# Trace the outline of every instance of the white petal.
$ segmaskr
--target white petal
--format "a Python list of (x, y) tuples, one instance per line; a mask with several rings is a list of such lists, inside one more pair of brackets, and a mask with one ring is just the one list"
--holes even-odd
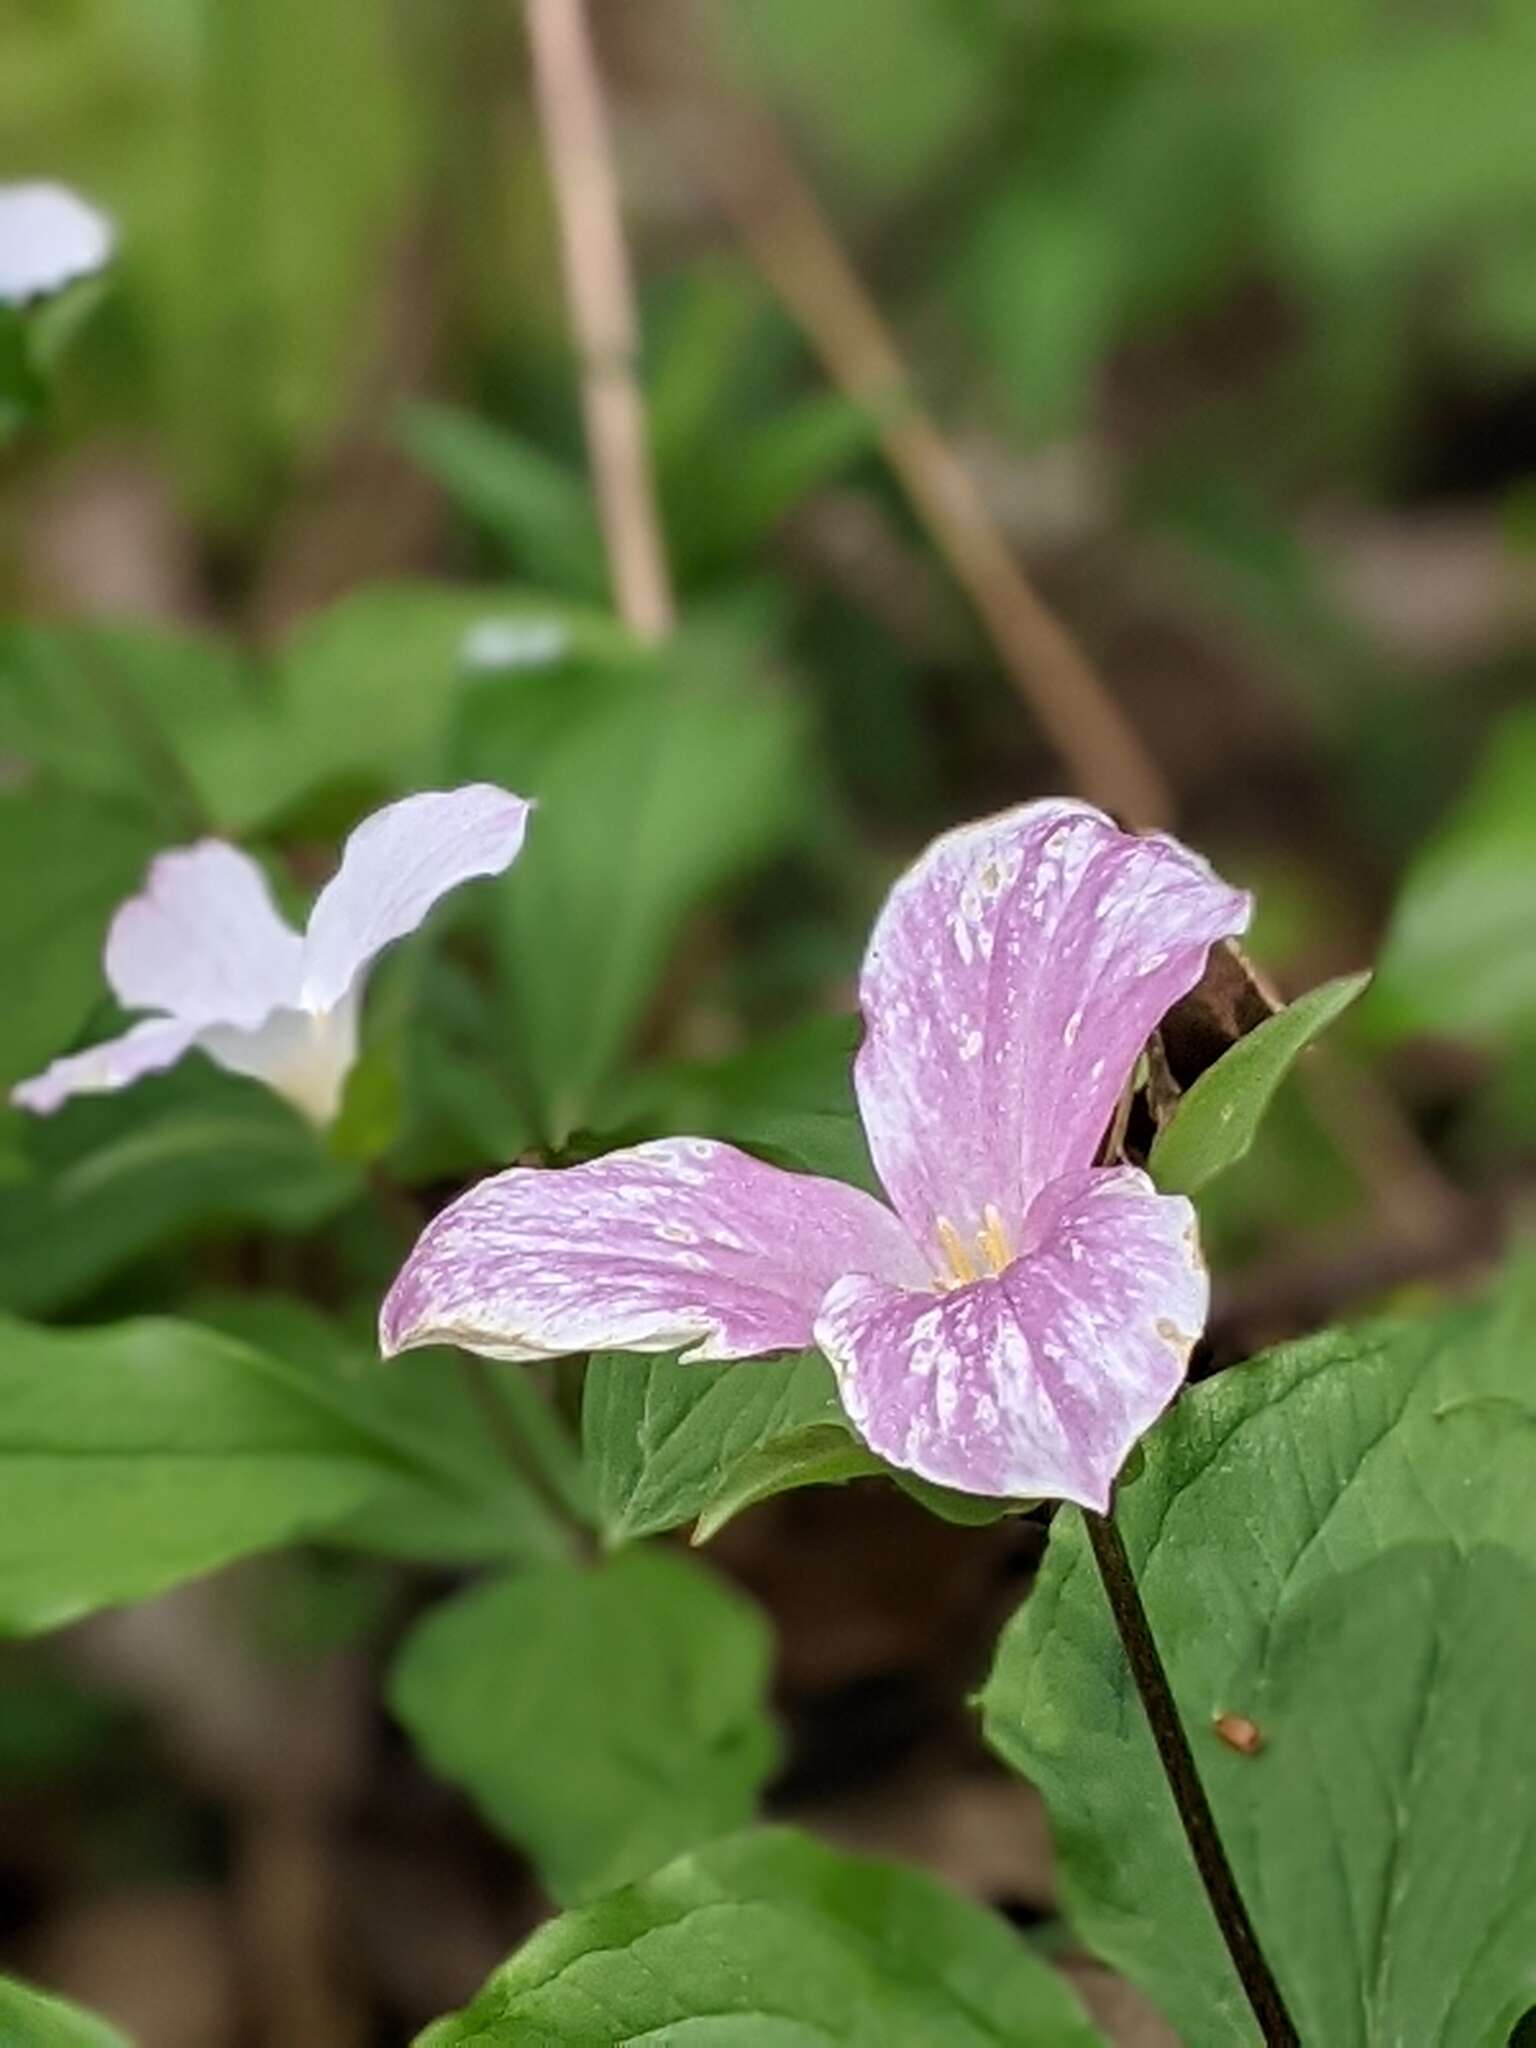
[(424, 792), (384, 808), (359, 826), (346, 843), (340, 869), (316, 901), (304, 943), (300, 1003), (314, 1012), (331, 1008), (350, 990), (364, 967), (386, 946), (415, 929), (442, 896), (466, 881), (503, 872), (522, 849), (529, 802), (494, 786), (481, 784), (446, 792)]
[(80, 1053), (56, 1059), (41, 1075), (15, 1085), (10, 1100), (18, 1107), (43, 1115), (51, 1114), (74, 1095), (115, 1092), (142, 1077), (174, 1065), (189, 1049), (194, 1039), (194, 1027), (176, 1020), (155, 1018), (142, 1021), (125, 1034)]
[(113, 920), (105, 950), (106, 977), (124, 1008), (159, 1010), (194, 1024), (224, 1023), (251, 1030), (277, 1007), (296, 1002), (302, 942), (277, 913), (263, 872), (249, 856), (222, 841), (206, 840), (192, 847), (162, 854), (153, 861), (143, 893), (123, 905)]
[(327, 1126), (339, 1111), (348, 1073), (356, 1060), (358, 1043), (358, 1000), (350, 995), (330, 1010), (318, 1013), (288, 1008), (277, 1010), (252, 1031), (222, 1024), (203, 1028), (196, 1041), (221, 1067), (258, 1080), (289, 1101), (316, 1126)]
[(0, 186), (0, 303), (19, 305), (62, 289), (66, 284), (101, 270), (111, 258), (116, 237), (111, 223), (103, 214), (61, 184), (39, 181)]

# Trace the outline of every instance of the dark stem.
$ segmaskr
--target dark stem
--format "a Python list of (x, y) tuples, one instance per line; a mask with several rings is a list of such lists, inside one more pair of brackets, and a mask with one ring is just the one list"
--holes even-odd
[(1222, 1843), (1145, 1609), (1122, 1536), (1112, 1517), (1083, 1511), (1098, 1570), (1188, 1843), (1213, 1913), (1268, 2048), (1300, 2048), (1300, 2038), (1260, 1944)]

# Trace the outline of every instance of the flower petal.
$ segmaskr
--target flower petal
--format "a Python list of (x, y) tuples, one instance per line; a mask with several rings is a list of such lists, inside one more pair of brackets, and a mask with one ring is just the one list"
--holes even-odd
[(817, 1307), (832, 1281), (845, 1273), (870, 1273), (898, 1283), (921, 1281), (923, 1264), (895, 1216), (863, 1192), (830, 1180), (790, 1174), (712, 1140), (680, 1139), (655, 1142), (566, 1169), (515, 1169), (476, 1186), (429, 1224), (384, 1302), (380, 1337), (386, 1355), (441, 1341), (497, 1358), (528, 1361), (601, 1347), (659, 1353), (687, 1347), (693, 1359), (732, 1359), (807, 1346)]
[(151, 865), (143, 893), (123, 905), (114, 918), (105, 946), (105, 975), (124, 1008), (159, 1010), (193, 1024), (222, 1023), (253, 1029), (276, 1007), (296, 1000), (301, 950), (299, 936), (278, 916), (262, 869), (247, 855), (229, 844), (212, 839), (158, 856)]
[(215, 1062), (229, 1070), (261, 1081), (320, 1127), (330, 1124), (339, 1112), (348, 1075), (357, 1057), (359, 1003), (354, 995), (343, 998), (333, 1009), (318, 1013), (290, 1008), (277, 1009), (253, 1030), (225, 1025), (206, 1026), (198, 1034), (197, 1043)]
[(139, 1023), (125, 1034), (79, 1053), (55, 1060), (41, 1075), (19, 1083), (12, 1089), (10, 1099), (18, 1107), (43, 1115), (54, 1113), (72, 1095), (114, 1092), (149, 1074), (170, 1067), (189, 1050), (194, 1040), (195, 1027), (173, 1019), (152, 1018)]
[(111, 221), (67, 187), (45, 180), (0, 186), (0, 303), (20, 305), (63, 288), (69, 283), (104, 268), (112, 254), (115, 237)]
[(316, 900), (304, 944), (301, 1005), (315, 1011), (331, 1008), (350, 989), (363, 968), (386, 946), (415, 929), (444, 894), (472, 879), (504, 872), (521, 850), (530, 803), (493, 785), (479, 784), (445, 792), (423, 792), (390, 805), (363, 822), (348, 839), (338, 872)]
[(1208, 1284), (1198, 1251), (1193, 1208), (1184, 1198), (1158, 1196), (1143, 1173), (1122, 1168), (1075, 1173), (1052, 1184), (1036, 1200), (1029, 1219), (1031, 1247), (1000, 1276), (942, 1294), (910, 1292), (861, 1276), (832, 1287), (816, 1322), (816, 1339), (832, 1363), (849, 1417), (876, 1453), (939, 1484), (1001, 1498), (1061, 1497), (1103, 1511), (1124, 1458), (1176, 1392), (1207, 1314)]
[(1198, 981), (1211, 943), (1246, 927), (1251, 900), (1220, 881), (1204, 860), (1167, 837), (1135, 838), (1080, 802), (1033, 803), (939, 838), (894, 888), (872, 934), (859, 990), (867, 1032), (854, 1068), (857, 1093), (875, 1164), (895, 1207), (942, 1273), (958, 1240), (965, 1262), (984, 1273), (976, 1247), (996, 1219), (1009, 1246), (1033, 1198), (1053, 1177), (1090, 1163), (1140, 1048), (1164, 1013)]

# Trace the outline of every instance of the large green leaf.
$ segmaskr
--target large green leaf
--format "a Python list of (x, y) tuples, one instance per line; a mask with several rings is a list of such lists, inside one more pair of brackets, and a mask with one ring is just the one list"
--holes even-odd
[(1495, 1045), (1536, 1028), (1536, 711), (1521, 710), (1500, 725), (1471, 789), (1452, 817), (1410, 867), (1392, 918), (1369, 1004), (1363, 1014), (1384, 1033), (1441, 1032)]
[[(1143, 1472), (1124, 1492), (1119, 1519), (1240, 1882), (1304, 2040), (1373, 2048), (1389, 2040), (1494, 2045), (1536, 2001), (1536, 1833), (1526, 1824), (1536, 1764), (1536, 1390), (1536, 1273), (1523, 1268), (1493, 1304), (1315, 1337), (1192, 1389), (1146, 1442)], [(1066, 1907), (1094, 1951), (1144, 1985), (1185, 2037), (1216, 2048), (1257, 2038), (1199, 1889), (1089, 1556), (1076, 1512), (1058, 1519), (1039, 1585), (1005, 1635), (984, 1700), (989, 1739), (1044, 1791), (1056, 1833)], [(1219, 1739), (1216, 1718), (1228, 1713), (1254, 1721), (1263, 1747), (1247, 1754)]]
[[(491, 1368), (439, 1349), (384, 1365), (373, 1342), (299, 1301), (270, 1294), (206, 1298), (196, 1304), (200, 1320), (288, 1364), (364, 1429), (378, 1429), (422, 1458), (328, 1531), (335, 1542), (414, 1560), (548, 1562), (568, 1555), (569, 1538), (551, 1497), (577, 1518), (584, 1506), (583, 1481), (574, 1446), (526, 1372)], [(519, 1464), (509, 1462), (503, 1439), (511, 1435), (521, 1448)]]
[(842, 1179), (879, 1196), (880, 1190), (853, 1095), (850, 1075), (860, 1027), (853, 1016), (820, 1017), (720, 1060), (677, 1062), (648, 1070), (614, 1106), (619, 1117), (638, 1132), (660, 1135), (681, 1131), (727, 1139), (790, 1169)]
[[(728, 1502), (735, 1508), (783, 1489), (773, 1479), (795, 1484), (807, 1451), (836, 1449), (821, 1434), (835, 1430), (845, 1453), (856, 1451), (828, 1367), (818, 1352), (808, 1351), (791, 1358), (720, 1365), (680, 1363), (676, 1358), (604, 1354), (593, 1359), (586, 1376), (582, 1417), (584, 1459), (593, 1483), (603, 1539), (615, 1545), (682, 1526), (706, 1515), (718, 1529)], [(857, 1469), (881, 1470), (877, 1461), (866, 1460)], [(817, 1432), (817, 1444), (805, 1444), (806, 1432)]]
[(336, 1160), (298, 1114), (254, 1082), (216, 1072), (198, 1058), (170, 1075), (146, 1081), (123, 1094), (82, 1099), (48, 1120), (29, 1120), (24, 1134), (30, 1176), (15, 1185), (0, 1185), (0, 1304), (29, 1315), (46, 1315), (77, 1302), (145, 1254), (183, 1240), (253, 1224), (284, 1233), (309, 1233), (349, 1206), (362, 1188), (358, 1171)]
[(138, 885), (155, 841), (134, 815), (81, 797), (37, 789), (0, 794), (0, 955), (9, 963), (8, 990), (0, 1014), (0, 1094), (64, 1050), (102, 989), (101, 950), (112, 911)]
[(1153, 1146), (1148, 1166), (1159, 1188), (1168, 1193), (1193, 1194), (1249, 1151), (1264, 1115), (1287, 1072), (1309, 1044), (1363, 992), (1371, 978), (1367, 971), (1323, 983), (1250, 1031), (1195, 1081)]
[(843, 1855), (789, 1830), (762, 1830), (734, 1837), (679, 1859), (647, 1880), (543, 1927), (493, 1976), (469, 2009), (428, 2029), (417, 2048), (611, 2048), (615, 2041), (675, 2044), (675, 2048), (1090, 2048), (1100, 2040), (1065, 1984), (994, 1915), (914, 1870)]
[[(228, 724), (200, 733), (193, 766), (223, 829), (245, 832), (279, 822), (318, 791), (336, 787), (346, 801), (325, 822), (339, 831), (353, 823), (361, 799), (439, 784), (445, 779), (445, 751), (453, 728), (475, 690), (495, 685), (477, 666), (474, 641), (487, 626), (557, 634), (561, 646), (618, 656), (623, 642), (605, 622), (523, 592), (390, 583), (359, 591), (302, 623), (281, 650), (243, 724)], [(513, 763), (507, 786), (523, 791)]]
[(45, 782), (68, 791), (73, 800), (87, 794), (135, 808), (153, 823), (159, 845), (191, 837), (217, 820), (218, 791), (203, 784), (199, 771), (203, 755), (239, 760), (254, 709), (252, 666), (234, 648), (207, 635), (161, 626), (104, 626), (94, 622), (70, 621), (0, 626), (0, 746)]
[[(1528, 147), (1530, 102), (1536, 87), (1536, 47), (1525, 21), (1512, 14), (1510, 26), (1501, 28), (1494, 16), (1462, 25), (1447, 15), (1448, 32), (1403, 36), (1321, 69), (1309, 67), (1297, 77), (1275, 197), (1298, 251), (1317, 262), (1345, 270), (1411, 259), (1432, 246), (1517, 214), (1536, 200), (1536, 170)], [(1476, 106), (1479, 118), (1442, 127), (1437, 111), (1448, 105)]]
[(694, 1542), (705, 1543), (745, 1509), (791, 1489), (867, 1478), (888, 1478), (937, 1517), (968, 1526), (984, 1525), (1015, 1511), (1015, 1504), (955, 1492), (895, 1469), (860, 1443), (842, 1407), (829, 1366), (818, 1351), (810, 1350), (791, 1357), (717, 1365), (604, 1353), (592, 1359), (585, 1380), (582, 1414), (584, 1462), (603, 1539), (613, 1547), (694, 1522)]
[(491, 1821), (529, 1852), (551, 1894), (563, 1902), (588, 1897), (652, 1870), (683, 1849), (739, 1826), (750, 1817), (778, 1746), (764, 1703), (771, 1643), (763, 1617), (704, 1568), (671, 1551), (636, 1550), (589, 1569), (553, 1565), (480, 1586), (433, 1612), (408, 1640), (392, 1676), (391, 1703), (434, 1768), (466, 1789)]
[(498, 893), (495, 910), (511, 1028), (518, 1034), (527, 1084), (551, 1140), (562, 1141), (592, 1114), (596, 1094), (626, 1052), (685, 917), (719, 888), (777, 849), (799, 817), (804, 778), (801, 720), (790, 700), (752, 679), (695, 674), (683, 649), (658, 664), (557, 675), (526, 674), (496, 694), (482, 693), (465, 723), (464, 758), (469, 772), (508, 784), (541, 800), (513, 886)]
[(328, 1387), (261, 1352), (194, 1325), (155, 1319), (84, 1331), (56, 1332), (0, 1320), (0, 1633), (47, 1629), (104, 1605), (141, 1598), (246, 1554), (327, 1529), (406, 1478), (434, 1470), (430, 1452), (355, 1414)]
[(0, 1978), (0, 2048), (130, 2048), (126, 2038), (108, 2023), (60, 1999), (9, 1978)]

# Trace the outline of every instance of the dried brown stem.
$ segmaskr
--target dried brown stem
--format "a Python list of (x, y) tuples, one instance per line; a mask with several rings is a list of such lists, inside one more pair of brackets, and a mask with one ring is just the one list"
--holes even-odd
[(525, 0), (534, 81), (558, 220), (565, 282), (580, 363), (585, 428), (615, 602), (623, 621), (642, 639), (660, 640), (674, 624), (674, 603), (661, 534), (644, 407), (637, 375), (637, 326), (609, 123), (584, 0)]
[(705, 175), (755, 263), (840, 389), (874, 416), (887, 459), (931, 538), (977, 610), (1002, 665), (1084, 792), (1139, 828), (1169, 823), (1173, 803), (1165, 779), (1077, 643), (1026, 578), (975, 482), (927, 412), (891, 333), (765, 110), (712, 83), (709, 95), (719, 103), (703, 130), (701, 152)]

